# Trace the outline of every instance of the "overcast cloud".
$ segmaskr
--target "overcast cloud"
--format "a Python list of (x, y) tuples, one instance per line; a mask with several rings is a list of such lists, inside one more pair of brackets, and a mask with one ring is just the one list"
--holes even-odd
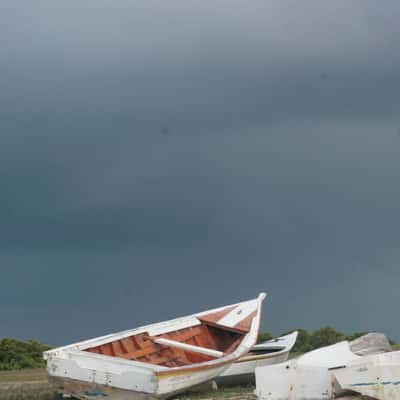
[(347, 1), (153, 1), (19, 1), (3, 0), (0, 4), (0, 268), (2, 275), (0, 295), (0, 336), (33, 337), (56, 345), (241, 300), (266, 290), (270, 295), (264, 311), (263, 328), (276, 334), (296, 326), (312, 329), (328, 324), (344, 331), (382, 330), (400, 341), (400, 323), (393, 317), (400, 281), (400, 80), (399, 1)]

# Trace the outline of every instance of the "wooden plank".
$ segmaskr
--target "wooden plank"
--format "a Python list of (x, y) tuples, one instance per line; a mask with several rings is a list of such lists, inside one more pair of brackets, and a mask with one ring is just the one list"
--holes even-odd
[(151, 364), (160, 365), (160, 364), (164, 364), (172, 360), (166, 357), (150, 357), (150, 360)]
[(144, 357), (152, 355), (150, 354), (159, 353), (160, 351), (160, 346), (159, 346), (151, 341), (143, 341), (144, 347), (140, 348), (141, 349), (136, 349), (133, 351), (116, 353), (115, 355), (121, 358), (128, 359), (138, 359)]
[(112, 347), (110, 343), (106, 343), (106, 344), (100, 346), (101, 355), (102, 354), (112, 356), (114, 356), (115, 355), (113, 351)]
[(196, 327), (192, 328), (188, 328), (187, 330), (181, 331), (171, 332), (167, 334), (159, 336), (162, 338), (170, 339), (175, 340), (182, 342), (185, 342), (194, 336), (201, 335), (203, 334), (203, 330), (199, 327)]
[(125, 338), (120, 341), (121, 342), (121, 346), (123, 350), (123, 353), (128, 353), (136, 351), (137, 349), (134, 344), (130, 337), (126, 338)]
[(93, 353), (100, 354), (101, 352), (99, 348), (97, 347), (93, 347), (95, 348), (88, 349), (88, 351)]
[(151, 354), (154, 353), (159, 352), (160, 348), (154, 344), (151, 345), (153, 346), (147, 346), (144, 348), (140, 350), (138, 350), (132, 353), (126, 355), (129, 355), (129, 358), (137, 359)]
[(180, 349), (196, 353), (204, 354), (212, 357), (219, 358), (224, 356), (224, 353), (213, 349), (205, 348), (189, 344), (176, 341), (170, 339), (158, 338), (152, 338), (152, 340), (156, 343), (163, 345), (180, 348)]
[(121, 353), (123, 353), (124, 352), (121, 346), (119, 341), (117, 340), (118, 341), (111, 342), (111, 344), (112, 350), (114, 354)]

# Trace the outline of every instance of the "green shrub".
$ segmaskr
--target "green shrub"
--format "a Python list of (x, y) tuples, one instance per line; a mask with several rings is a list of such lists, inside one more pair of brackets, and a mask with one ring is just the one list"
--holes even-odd
[(42, 357), (43, 352), (51, 348), (34, 340), (25, 341), (9, 338), (4, 338), (0, 340), (0, 370), (10, 370), (42, 368), (45, 364)]
[(266, 341), (273, 339), (273, 337), (272, 333), (268, 332), (262, 332), (264, 333), (260, 333), (258, 339), (258, 343)]
[[(366, 332), (357, 332), (347, 335), (329, 326), (327, 326), (311, 332), (304, 329), (295, 329), (282, 333), (280, 336), (288, 334), (296, 330), (298, 331), (298, 337), (295, 345), (292, 351), (294, 353), (305, 353), (321, 347), (327, 346), (345, 340), (351, 341), (366, 334)], [(390, 342), (394, 349), (398, 349), (399, 345), (391, 339)], [(265, 336), (269, 338), (270, 333), (266, 332), (265, 334), (260, 334), (260, 338)]]

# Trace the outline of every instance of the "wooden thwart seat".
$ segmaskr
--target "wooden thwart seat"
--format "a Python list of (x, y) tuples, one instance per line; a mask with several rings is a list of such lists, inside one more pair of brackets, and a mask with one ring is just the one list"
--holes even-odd
[(149, 337), (149, 339), (158, 344), (173, 347), (180, 348), (180, 349), (196, 353), (198, 353), (217, 358), (220, 358), (224, 356), (223, 352), (207, 348), (184, 343), (169, 339), (161, 338)]

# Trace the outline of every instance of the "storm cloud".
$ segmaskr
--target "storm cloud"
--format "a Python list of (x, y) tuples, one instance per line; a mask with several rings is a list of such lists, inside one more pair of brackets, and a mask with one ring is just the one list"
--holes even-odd
[(44, 0), (33, 2), (4, 0), (0, 6), (0, 266), (2, 274), (0, 297), (0, 335), (37, 339), (56, 344), (163, 319), (250, 297), (264, 289), (270, 294), (263, 319), (264, 328), (277, 334), (294, 327), (316, 328), (327, 323), (345, 331), (381, 330), (400, 340), (400, 325), (393, 316), (400, 280), (400, 46), (397, 33), (400, 10), (399, 2), (343, 1), (324, 3), (317, 1), (183, 1), (70, 1), (62, 4)]

